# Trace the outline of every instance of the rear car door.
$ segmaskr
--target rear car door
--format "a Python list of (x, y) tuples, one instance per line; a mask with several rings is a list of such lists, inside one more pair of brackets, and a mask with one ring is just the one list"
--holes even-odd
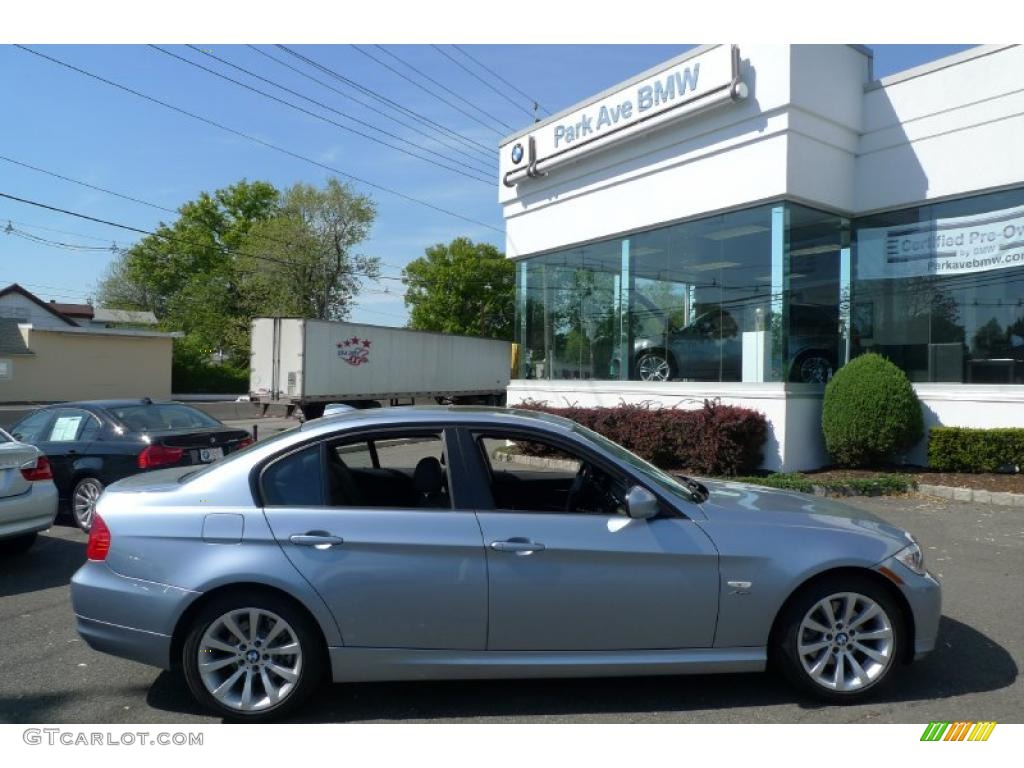
[[(636, 480), (595, 460), (595, 454), (578, 451), (571, 441), (553, 442), (553, 436), (494, 427), (466, 430), (462, 441), (468, 472), (475, 463), (479, 476), (495, 477), (496, 455), (529, 444), (525, 451), (559, 457), (544, 470), (539, 462), (522, 462), (523, 471), (505, 469), (517, 462), (500, 462), (501, 470), (519, 477), (520, 492), (503, 487), (483, 497), (477, 514), (483, 534), (489, 573), (489, 617), (488, 650), (517, 651), (592, 651), (712, 647), (718, 608), (718, 554), (710, 539), (695, 523), (673, 512), (646, 521), (627, 517), (614, 499)], [(581, 466), (602, 473), (591, 496), (572, 490)], [(509, 485), (506, 477), (497, 483)]]
[(439, 427), (413, 430), (379, 431), (324, 440), (274, 460), (262, 470), (259, 483), (266, 519), (289, 559), (325, 600), (337, 620), (346, 646), (397, 648), (484, 650), (486, 643), (487, 601), (486, 564), (478, 521), (451, 478), (448, 431)]
[(100, 431), (100, 424), (95, 415), (83, 409), (71, 408), (56, 408), (52, 420), (36, 445), (49, 458), (55, 482), (63, 498), (70, 496), (76, 472), (76, 466), (90, 455), (90, 447)]

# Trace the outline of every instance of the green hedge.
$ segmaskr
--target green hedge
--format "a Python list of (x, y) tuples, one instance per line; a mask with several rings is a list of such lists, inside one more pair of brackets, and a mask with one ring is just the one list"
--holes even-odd
[(1004, 428), (978, 429), (954, 427), (937, 427), (931, 429), (928, 450), (928, 462), (931, 469), (942, 471), (977, 473), (984, 472), (996, 472), (1012, 467), (1024, 468), (1024, 428)]
[(737, 481), (779, 489), (813, 493), (816, 487), (822, 488), (826, 493), (838, 495), (856, 495), (873, 496), (906, 493), (917, 486), (912, 477), (894, 474), (880, 474), (873, 477), (849, 478), (842, 480), (826, 480), (800, 473), (776, 473), (765, 476), (750, 476), (731, 478)]

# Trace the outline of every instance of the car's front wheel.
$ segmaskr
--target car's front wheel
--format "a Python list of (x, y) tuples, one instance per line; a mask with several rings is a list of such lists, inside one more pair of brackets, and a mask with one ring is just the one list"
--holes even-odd
[(195, 618), (183, 645), (183, 668), (189, 688), (201, 704), (225, 717), (237, 720), (258, 721), (279, 717), (299, 706), (320, 683), (324, 667), (323, 653), (318, 634), (310, 619), (290, 601), (269, 593), (255, 596), (227, 595), (203, 607)]
[(788, 606), (776, 638), (775, 655), (782, 670), (793, 683), (815, 697), (836, 703), (853, 703), (874, 693), (890, 678), (899, 659), (899, 650), (904, 639), (905, 624), (901, 610), (887, 590), (869, 579), (847, 578), (822, 581), (803, 591)]

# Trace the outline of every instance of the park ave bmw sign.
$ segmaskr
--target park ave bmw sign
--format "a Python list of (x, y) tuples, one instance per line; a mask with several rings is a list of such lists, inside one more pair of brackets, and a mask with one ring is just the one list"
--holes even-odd
[(587, 153), (692, 113), (746, 98), (748, 89), (740, 79), (740, 60), (737, 46), (716, 45), (707, 47), (675, 60), (659, 70), (543, 123), (524, 135), (516, 136), (510, 152), (502, 154), (501, 176), (505, 185), (511, 187), (525, 179), (547, 175), (553, 168)]

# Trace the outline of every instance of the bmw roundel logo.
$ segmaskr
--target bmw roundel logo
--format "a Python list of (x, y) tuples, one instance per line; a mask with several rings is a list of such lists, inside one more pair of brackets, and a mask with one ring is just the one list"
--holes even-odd
[(522, 161), (524, 152), (523, 147), (521, 143), (516, 143), (512, 149), (511, 154), (511, 158), (513, 163), (517, 164)]

